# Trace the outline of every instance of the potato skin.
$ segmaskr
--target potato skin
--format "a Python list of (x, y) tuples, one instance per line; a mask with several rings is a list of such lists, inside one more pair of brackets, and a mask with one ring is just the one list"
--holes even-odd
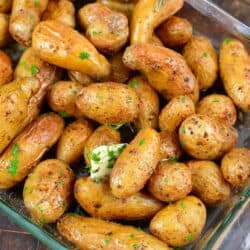
[(250, 150), (246, 148), (240, 147), (242, 148), (234, 148), (226, 154), (223, 158), (221, 162), (221, 169), (224, 179), (232, 185), (235, 186), (245, 182), (250, 175)]
[(192, 160), (187, 163), (192, 173), (192, 183), (193, 187), (192, 192), (196, 194), (207, 206), (214, 206), (221, 202), (222, 202), (228, 199), (230, 195), (230, 187), (228, 183), (224, 179), (222, 173), (220, 169), (214, 162), (210, 161), (206, 161)]
[(75, 177), (73, 172), (67, 164), (62, 161), (55, 159), (49, 159), (51, 160), (46, 160), (37, 165), (35, 169), (25, 182), (23, 194), (24, 202), (25, 206), (34, 220), (42, 224), (55, 222), (66, 210), (69, 206), (72, 199), (72, 186), (73, 186)]
[(82, 73), (78, 71), (69, 70), (67, 71), (69, 79), (74, 82), (77, 82), (83, 85), (83, 86), (87, 86), (91, 84), (94, 81), (86, 74)]
[(249, 55), (246, 49), (242, 43), (235, 39), (229, 38), (224, 41), (220, 47), (220, 71), (221, 77), (223, 81), (224, 87), (227, 93), (233, 100), (235, 104), (245, 112), (249, 112), (250, 110), (250, 59)]
[(85, 144), (88, 138), (92, 133), (93, 131), (93, 127), (90, 122), (84, 119), (79, 119), (68, 125), (65, 129), (58, 143), (57, 148), (56, 158), (60, 159), (69, 164), (71, 164), (79, 160), (82, 156)]
[(134, 89), (124, 84), (117, 83), (111, 82), (104, 82), (106, 83), (93, 84), (84, 88), (78, 93), (76, 101), (77, 108), (87, 117), (98, 122), (102, 124), (121, 124), (133, 121), (137, 118), (139, 111), (139, 99)]
[(156, 167), (159, 160), (160, 142), (160, 138), (158, 133), (154, 129), (150, 128), (146, 128), (140, 130), (136, 136), (127, 146), (120, 155), (114, 165), (110, 175), (110, 185), (113, 195), (119, 198), (123, 198), (128, 197), (136, 193), (142, 189), (145, 185), (147, 181), (153, 173)]
[(4, 52), (0, 50), (0, 86), (10, 82), (12, 79), (13, 71), (12, 66), (12, 62), (10, 57)]
[(169, 205), (155, 215), (150, 224), (150, 231), (153, 235), (162, 240), (168, 244), (174, 247), (181, 247), (186, 245), (194, 241), (200, 234), (206, 222), (206, 209), (202, 201), (194, 196), (187, 196), (187, 197), (173, 204)]
[(97, 250), (101, 249), (105, 250), (116, 249), (114, 250), (134, 249), (136, 246), (138, 249), (143, 248), (149, 250), (171, 250), (167, 245), (156, 238), (146, 233), (131, 226), (126, 226), (115, 223), (93, 218), (84, 217), (76, 214), (67, 214), (59, 220), (57, 224), (57, 228), (60, 234), (75, 245), (81, 250)]
[(0, 13), (0, 48), (4, 47), (11, 39), (8, 29), (9, 25), (9, 15), (4, 14)]
[(0, 0), (0, 13), (8, 13), (10, 11), (12, 4), (12, 0)]
[[(64, 127), (64, 120), (57, 115), (52, 113), (48, 113), (40, 116), (33, 122), (26, 127), (14, 140), (7, 148), (1, 156), (0, 159), (0, 189), (4, 189), (13, 187), (18, 183), (22, 181), (31, 171), (33, 167), (37, 164), (45, 153), (54, 145), (61, 135)], [(12, 174), (10, 167), (10, 161), (13, 160), (13, 151), (15, 147), (18, 147), (18, 162), (16, 171)]]

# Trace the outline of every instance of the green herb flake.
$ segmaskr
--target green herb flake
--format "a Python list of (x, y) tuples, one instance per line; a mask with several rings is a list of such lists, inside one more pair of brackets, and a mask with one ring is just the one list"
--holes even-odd
[(111, 239), (110, 238), (106, 238), (105, 240), (104, 238), (104, 244), (107, 245), (110, 243)]
[(130, 234), (130, 238), (133, 239), (135, 239), (135, 235), (134, 234)]
[(185, 134), (186, 133), (185, 126), (182, 126), (181, 129), (181, 133)]
[(141, 249), (142, 245), (141, 243), (136, 243), (132, 245), (135, 250), (137, 250)]
[(109, 125), (112, 129), (117, 130), (118, 130), (125, 124), (119, 124), (115, 125)]
[(130, 87), (135, 88), (139, 87), (140, 83), (137, 81), (131, 81), (129, 84)]
[(185, 103), (186, 99), (186, 97), (184, 95), (181, 99), (182, 103)]
[(169, 157), (167, 160), (167, 162), (177, 162), (178, 160), (178, 158), (176, 157)]
[(207, 58), (208, 56), (208, 52), (204, 52), (203, 55), (203, 57)]
[(192, 233), (188, 234), (187, 239), (187, 243), (189, 243), (194, 239), (194, 235), (195, 234)]
[(184, 202), (182, 200), (180, 203), (180, 206), (183, 210), (185, 207)]
[(169, 183), (169, 179), (168, 178), (164, 178), (164, 183), (167, 184)]
[(79, 56), (80, 59), (82, 60), (89, 59), (90, 58), (90, 54), (86, 52), (81, 52)]
[(33, 77), (36, 77), (37, 73), (38, 73), (39, 69), (36, 65), (31, 65), (30, 72)]
[(72, 89), (71, 92), (74, 96), (75, 95), (77, 94), (77, 91), (74, 89)]
[(144, 143), (145, 145), (145, 139), (144, 138), (139, 141), (139, 146), (143, 145)]
[(99, 162), (101, 160), (100, 156), (100, 152), (98, 153), (91, 152), (90, 156), (91, 160), (93, 160), (95, 162)]
[(92, 35), (94, 35), (94, 36), (102, 34), (102, 31), (94, 31), (93, 30)]
[(39, 7), (39, 0), (34, 0), (34, 7)]
[(221, 102), (217, 99), (214, 99), (212, 102), (216, 103)]
[(27, 62), (23, 60), (21, 62), (20, 60), (20, 65), (24, 68), (28, 67), (27, 66)]
[(12, 151), (12, 158), (9, 163), (8, 169), (8, 173), (12, 176), (16, 176), (18, 167), (19, 160), (18, 155), (19, 152), (19, 148), (18, 144), (14, 144)]
[(58, 182), (58, 186), (62, 186), (61, 187), (65, 185), (63, 184), (65, 184), (63, 180), (61, 180)]
[(229, 37), (227, 38), (222, 42), (225, 44), (230, 44), (233, 40), (233, 38)]
[(161, 7), (165, 4), (165, 0), (158, 0), (157, 2), (156, 0), (156, 5), (154, 10), (156, 11), (160, 11)]
[(58, 113), (62, 118), (68, 118), (71, 116), (69, 114), (64, 111), (62, 111)]

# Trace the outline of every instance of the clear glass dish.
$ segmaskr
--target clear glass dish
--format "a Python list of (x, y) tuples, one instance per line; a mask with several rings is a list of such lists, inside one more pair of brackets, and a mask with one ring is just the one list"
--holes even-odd
[[(185, 248), (187, 249), (208, 250), (212, 249), (225, 250), (250, 250), (250, 181), (243, 186), (235, 189), (230, 199), (217, 207), (208, 209), (208, 218), (206, 226), (201, 236), (191, 245)], [(227, 37), (231, 36), (236, 37), (242, 41), (250, 50), (250, 28), (231, 16), (209, 0), (187, 0), (184, 7), (178, 15), (182, 16), (190, 20), (193, 25), (195, 33), (206, 36), (211, 39), (215, 47), (218, 49), (220, 42)], [(21, 184), (16, 187), (7, 191), (0, 191), (0, 212), (4, 214), (14, 222), (28, 231), (51, 249), (58, 250), (75, 249), (72, 245), (62, 239), (58, 234), (55, 225), (47, 225), (42, 227), (31, 221), (24, 207), (22, 199), (22, 193), (23, 185)], [(239, 118), (236, 126), (239, 132), (239, 140), (238, 145), (244, 146), (250, 148), (250, 114), (243, 114), (239, 111)], [(75, 203), (70, 210), (80, 213), (84, 213)], [(75, 1), (78, 6), (81, 6), (88, 1)], [(221, 92), (220, 88), (215, 91)], [(250, 5), (248, 12), (250, 14)], [(82, 175), (81, 171), (78, 175)], [(16, 53), (14, 56), (17, 59)], [(221, 84), (218, 82), (217, 86)]]

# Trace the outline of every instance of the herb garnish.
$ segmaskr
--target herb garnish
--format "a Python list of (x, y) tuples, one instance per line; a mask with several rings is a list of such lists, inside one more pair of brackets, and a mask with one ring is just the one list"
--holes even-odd
[(12, 159), (10, 161), (8, 168), (8, 173), (13, 176), (16, 176), (18, 167), (19, 160), (18, 155), (19, 151), (19, 147), (18, 144), (14, 144), (12, 151)]
[(85, 52), (81, 52), (79, 56), (80, 59), (82, 60), (89, 59), (90, 55), (89, 53)]

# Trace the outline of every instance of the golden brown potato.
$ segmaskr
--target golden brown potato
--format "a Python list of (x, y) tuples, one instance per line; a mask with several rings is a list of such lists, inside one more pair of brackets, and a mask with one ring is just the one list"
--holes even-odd
[(10, 57), (4, 52), (0, 50), (0, 86), (10, 82), (12, 79), (13, 71), (12, 66), (12, 62)]
[(153, 198), (148, 195), (141, 193), (137, 193), (127, 198), (117, 198), (113, 196), (110, 190), (109, 183), (105, 182), (100, 183), (96, 183), (88, 177), (82, 177), (76, 181), (74, 189), (74, 194), (76, 199), (83, 209), (87, 212), (93, 217), (109, 220), (117, 219), (128, 220), (135, 220), (146, 219), (150, 218), (156, 214), (159, 210), (163, 208), (163, 204), (159, 201)]
[(210, 160), (217, 159), (230, 150), (236, 144), (237, 138), (237, 131), (233, 127), (229, 126), (225, 123), (223, 123), (219, 120), (213, 116), (201, 115), (196, 114), (188, 117), (182, 124), (179, 130), (179, 136), (180, 144), (185, 151), (190, 155), (197, 159)]
[(85, 144), (88, 138), (92, 133), (93, 132), (93, 128), (90, 122), (84, 119), (79, 119), (68, 125), (65, 129), (58, 143), (57, 148), (56, 158), (60, 159), (69, 164), (71, 164), (78, 161), (81, 157), (82, 156)]
[(198, 103), (197, 108), (196, 110), (197, 114), (201, 114), (211, 116), (213, 116), (219, 119), (224, 123), (226, 123), (229, 125), (234, 125), (237, 119), (237, 112), (233, 102), (229, 97), (224, 95), (218, 94), (212, 94), (205, 97)]
[(74, 185), (74, 181), (75, 177), (73, 172), (67, 164), (62, 161), (55, 159), (49, 159), (51, 160), (46, 160), (37, 165), (32, 174), (26, 179), (23, 191), (23, 197), (25, 206), (34, 220), (42, 224), (49, 223), (53, 223), (62, 216), (69, 206), (72, 199), (72, 186)]
[(144, 78), (140, 76), (137, 76), (130, 79), (129, 83), (128, 83), (130, 87), (134, 88), (134, 89), (137, 94), (139, 98), (140, 103), (139, 104), (139, 113), (138, 117), (135, 121), (135, 126), (137, 129), (151, 127), (156, 129), (158, 127), (159, 105), (159, 98), (157, 94), (154, 90), (148, 83), (148, 81)]
[(189, 116), (195, 113), (195, 107), (194, 103), (190, 97), (188, 96), (179, 96), (171, 99), (167, 105), (162, 109), (159, 118), (159, 124), (160, 130), (165, 131), (171, 133), (177, 130), (181, 123)]
[(177, 96), (182, 95), (186, 95), (190, 96), (195, 103), (199, 97), (199, 88), (198, 83), (193, 74), (187, 65), (184, 59), (181, 55), (174, 51), (160, 46), (156, 46), (149, 44), (142, 44), (138, 45), (131, 46), (126, 49), (123, 57), (123, 61), (126, 66), (134, 70), (139, 70), (146, 75), (150, 84), (154, 88), (167, 99), (170, 99)]
[(12, 4), (12, 0), (0, 0), (0, 13), (8, 13), (10, 11)]
[(97, 250), (101, 249), (106, 250), (114, 249), (115, 250), (134, 249), (143, 250), (141, 249), (154, 250), (171, 250), (167, 245), (156, 238), (138, 229), (131, 226), (126, 226), (115, 223), (93, 218), (84, 217), (76, 214), (67, 214), (61, 218), (57, 224), (57, 228), (60, 234), (66, 238), (66, 239), (74, 244), (81, 250)]
[(74, 82), (77, 82), (85, 86), (91, 85), (90, 84), (94, 81), (86, 74), (82, 73), (78, 71), (67, 70), (69, 71), (67, 71), (69, 79)]
[(222, 173), (220, 169), (214, 162), (210, 161), (206, 161), (192, 160), (187, 163), (192, 173), (192, 186), (193, 184), (192, 192), (199, 196), (204, 203), (209, 206), (213, 206), (228, 199), (230, 195), (230, 187), (228, 183), (224, 179)]
[(185, 46), (183, 51), (183, 55), (189, 66), (198, 80), (200, 89), (205, 90), (211, 87), (214, 83), (217, 78), (218, 72), (218, 60), (216, 52), (211, 42), (207, 38), (199, 36), (192, 36), (191, 40)]
[(42, 115), (24, 129), (14, 140), (7, 148), (3, 153), (0, 158), (0, 189), (4, 189), (9, 188), (14, 186), (20, 182), (31, 172), (33, 167), (37, 164), (44, 154), (54, 145), (61, 135), (63, 130), (64, 124), (62, 118), (52, 113)]
[(152, 45), (159, 46), (163, 46), (163, 43), (162, 42), (156, 34), (153, 34), (153, 35), (150, 40), (149, 43)]
[(250, 57), (246, 49), (240, 41), (230, 38), (225, 39), (220, 47), (220, 73), (223, 81), (224, 87), (227, 93), (233, 100), (235, 104), (245, 112), (250, 112), (250, 83), (249, 85), (250, 79)]
[(130, 40), (131, 44), (148, 43), (152, 37), (154, 29), (165, 20), (176, 13), (176, 12), (182, 8), (184, 1), (182, 0), (167, 0), (163, 1), (155, 0), (139, 0), (134, 9), (131, 22), (131, 33)]
[(4, 14), (0, 13), (0, 48), (4, 47), (11, 39), (8, 29), (9, 25), (9, 15)]
[(159, 26), (156, 33), (159, 37), (166, 47), (177, 47), (185, 44), (191, 39), (192, 35), (192, 26), (190, 22), (187, 19), (175, 16), (172, 16)]
[(118, 158), (114, 165), (112, 171), (111, 169), (110, 182), (111, 191), (114, 196), (121, 198), (128, 197), (136, 193), (142, 189), (145, 185), (148, 180), (153, 173), (156, 167), (159, 160), (160, 144), (160, 138), (158, 133), (154, 129), (150, 128), (146, 128), (140, 130), (136, 136), (130, 143), (123, 151)]
[(117, 51), (125, 45), (128, 39), (129, 34), (128, 21), (127, 17), (123, 14), (110, 9), (106, 6), (102, 4), (98, 3), (92, 3), (83, 6), (79, 11), (78, 15), (80, 24), (82, 28), (86, 30), (86, 35), (89, 40), (94, 44), (97, 49), (106, 53), (112, 53)]
[(206, 209), (202, 201), (194, 196), (187, 196), (187, 197), (173, 204), (168, 205), (166, 208), (157, 213), (150, 223), (150, 231), (153, 235), (162, 240), (168, 244), (174, 247), (180, 247), (188, 244), (194, 241), (201, 234), (202, 230), (205, 225), (206, 221)]
[(102, 124), (113, 124), (111, 125), (121, 124), (134, 121), (137, 117), (139, 112), (139, 99), (134, 89), (124, 84), (117, 83), (111, 82), (104, 82), (106, 83), (95, 84), (85, 87), (78, 93), (76, 101), (77, 108), (87, 117), (98, 122)]
[(91, 77), (104, 77), (110, 74), (110, 66), (108, 62), (105, 57), (101, 55), (91, 43), (82, 35), (76, 31), (72, 28), (58, 21), (54, 20), (50, 20), (41, 22), (37, 25), (33, 33), (32, 38), (32, 47), (41, 59), (57, 66), (71, 70), (79, 71), (86, 74)]
[(233, 185), (238, 185), (245, 182), (250, 175), (250, 150), (242, 147), (243, 148), (234, 148), (223, 157), (221, 164), (221, 169), (224, 179), (228, 182)]

